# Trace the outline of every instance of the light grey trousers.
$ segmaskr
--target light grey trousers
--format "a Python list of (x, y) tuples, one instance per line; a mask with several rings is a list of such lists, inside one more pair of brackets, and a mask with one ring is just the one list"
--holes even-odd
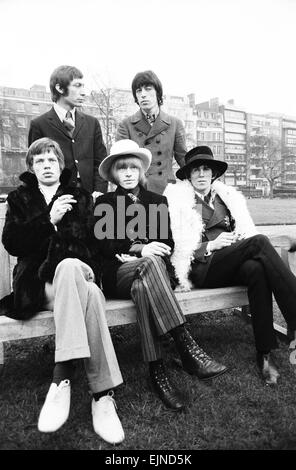
[(47, 302), (46, 307), (53, 310), (56, 331), (55, 340), (55, 362), (61, 362), (84, 357), (84, 363), (90, 389), (94, 394), (117, 386), (123, 382), (107, 323), (105, 312), (105, 298), (101, 290), (94, 282), (94, 273), (88, 265), (77, 259), (67, 258), (58, 264), (52, 284), (46, 283), (45, 291)]

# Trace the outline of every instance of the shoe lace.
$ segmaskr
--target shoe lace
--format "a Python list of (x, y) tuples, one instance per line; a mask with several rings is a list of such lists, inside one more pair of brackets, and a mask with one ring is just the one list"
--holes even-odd
[(159, 366), (154, 372), (154, 376), (156, 381), (164, 391), (170, 391), (172, 388), (172, 386), (167, 375), (166, 374), (164, 368), (161, 366)]
[(183, 335), (183, 343), (190, 354), (194, 355), (197, 358), (203, 363), (205, 363), (209, 361), (211, 361), (211, 359), (204, 350), (200, 347), (198, 345), (192, 337), (188, 334)]
[(50, 401), (54, 403), (58, 403), (60, 400), (61, 394), (63, 390), (66, 386), (70, 385), (70, 381), (67, 379), (62, 381), (61, 381), (59, 385), (57, 387), (54, 394), (51, 396)]
[(100, 398), (99, 402), (103, 403), (104, 405), (104, 412), (107, 416), (108, 415), (114, 414), (114, 407), (116, 411), (117, 410), (117, 406), (114, 397), (113, 399), (114, 393), (113, 389), (111, 392), (110, 390), (107, 394)]

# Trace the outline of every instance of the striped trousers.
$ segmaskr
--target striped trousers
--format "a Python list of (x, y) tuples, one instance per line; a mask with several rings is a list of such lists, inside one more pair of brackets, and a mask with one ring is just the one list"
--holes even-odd
[(143, 357), (146, 362), (154, 361), (162, 357), (160, 336), (161, 337), (174, 328), (185, 323), (186, 321), (178, 302), (171, 287), (170, 282), (165, 263), (160, 256), (149, 256), (140, 258), (136, 260), (123, 263), (119, 268), (117, 274), (117, 293), (120, 298), (132, 298), (136, 306), (137, 312), (137, 322), (140, 332)]

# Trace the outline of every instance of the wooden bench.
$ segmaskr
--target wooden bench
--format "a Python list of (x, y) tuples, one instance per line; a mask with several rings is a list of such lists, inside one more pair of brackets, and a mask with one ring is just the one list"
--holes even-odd
[[(208, 289), (195, 289), (186, 293), (176, 293), (177, 298), (185, 315), (201, 313), (211, 311), (241, 307), (244, 309), (248, 306), (247, 292), (246, 287), (240, 286), (235, 287)], [(53, 314), (51, 311), (44, 311), (39, 313), (30, 320), (22, 321), (14, 320), (4, 316), (0, 316), (0, 365), (4, 365), (4, 343), (7, 341), (18, 340), (51, 335), (55, 333)], [(107, 300), (106, 305), (106, 314), (109, 327), (128, 324), (136, 322), (136, 313), (134, 303), (130, 300)], [(269, 227), (264, 230), (265, 234), (269, 236), (273, 244), (280, 253), (285, 262), (289, 265), (293, 272), (296, 273), (296, 254), (287, 252), (292, 242), (293, 235), (287, 228), (283, 228), (283, 233), (279, 235), (274, 233), (272, 227)], [(1, 242), (0, 243), (0, 267), (1, 271), (0, 286), (0, 298), (11, 292), (11, 275), (12, 267), (15, 263), (15, 259), (6, 252)], [(286, 330), (278, 325), (274, 326), (281, 334), (286, 334)], [(0, 240), (4, 223), (3, 215), (0, 219)]]

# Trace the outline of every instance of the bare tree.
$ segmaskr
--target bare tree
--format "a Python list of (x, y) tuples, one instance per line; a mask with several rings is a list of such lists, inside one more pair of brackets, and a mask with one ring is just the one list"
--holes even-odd
[(98, 89), (91, 92), (92, 101), (97, 107), (99, 111), (100, 121), (102, 128), (104, 140), (106, 145), (107, 153), (108, 154), (115, 137), (115, 133), (118, 122), (122, 117), (122, 113), (120, 113), (120, 109), (126, 107), (129, 103), (128, 99), (122, 94), (120, 89), (114, 87), (109, 84), (107, 86), (100, 78), (93, 79), (98, 87)]
[(255, 162), (257, 166), (261, 168), (260, 174), (267, 180), (269, 186), (269, 198), (273, 198), (274, 187), (276, 183), (283, 175), (285, 171), (283, 163), (281, 144), (280, 140), (272, 136), (255, 134), (249, 137), (248, 148), (250, 155), (250, 163)]

